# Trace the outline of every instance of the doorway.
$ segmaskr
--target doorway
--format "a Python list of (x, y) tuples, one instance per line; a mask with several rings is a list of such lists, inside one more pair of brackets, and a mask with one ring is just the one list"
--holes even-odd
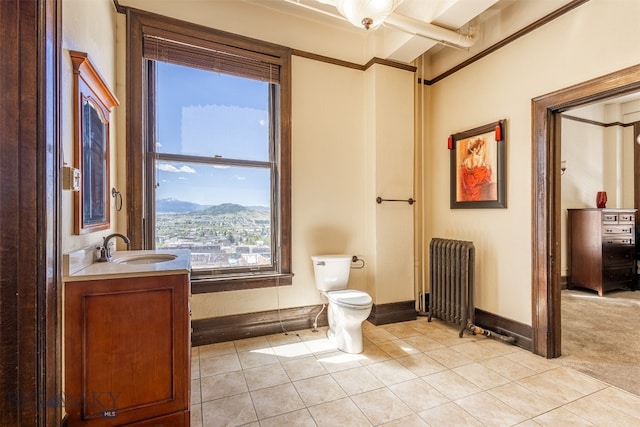
[[(533, 352), (547, 358), (559, 357), (561, 353), (561, 331), (560, 300), (561, 281), (560, 276), (561, 259), (560, 250), (560, 161), (560, 149), (561, 113), (569, 109), (597, 102), (616, 96), (628, 94), (640, 90), (640, 64), (539, 97), (532, 99), (532, 188), (533, 210), (532, 237), (532, 308)], [(636, 189), (636, 202), (640, 200)]]

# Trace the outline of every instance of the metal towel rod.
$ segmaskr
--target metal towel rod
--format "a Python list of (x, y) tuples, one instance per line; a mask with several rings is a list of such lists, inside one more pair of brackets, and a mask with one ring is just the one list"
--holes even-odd
[(377, 197), (376, 200), (377, 203), (380, 204), (384, 201), (404, 202), (406, 202), (410, 205), (411, 205), (417, 201), (412, 198), (406, 199), (407, 200), (397, 199), (382, 199), (381, 197)]

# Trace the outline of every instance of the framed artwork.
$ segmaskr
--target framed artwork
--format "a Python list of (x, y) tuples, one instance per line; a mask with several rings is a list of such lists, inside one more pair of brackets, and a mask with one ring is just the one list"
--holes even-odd
[(450, 159), (450, 209), (501, 208), (506, 208), (505, 148), (506, 140), (506, 119), (452, 135), (449, 139)]
[(74, 167), (80, 171), (80, 190), (74, 193), (74, 234), (84, 234), (110, 228), (109, 161), (109, 129), (111, 108), (120, 103), (109, 89), (85, 52), (70, 51), (74, 74), (74, 119), (75, 123), (74, 142)]

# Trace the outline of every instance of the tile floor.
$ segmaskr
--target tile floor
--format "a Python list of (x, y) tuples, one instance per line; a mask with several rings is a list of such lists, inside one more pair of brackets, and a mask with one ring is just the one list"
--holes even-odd
[(202, 346), (193, 348), (191, 418), (193, 427), (247, 426), (514, 426), (640, 426), (640, 397), (616, 388), (565, 366), (559, 360), (548, 360), (516, 347), (486, 337), (467, 334), (460, 338), (452, 324), (421, 318), (415, 321), (379, 326), (364, 322), (365, 351), (355, 356), (337, 351), (326, 337), (326, 327), (316, 333), (305, 330)]

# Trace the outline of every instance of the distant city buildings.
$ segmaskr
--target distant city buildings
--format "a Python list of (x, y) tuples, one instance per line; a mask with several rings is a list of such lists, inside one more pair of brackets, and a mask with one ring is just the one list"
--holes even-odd
[(156, 247), (166, 249), (191, 249), (191, 262), (193, 268), (217, 268), (271, 265), (271, 237), (270, 214), (267, 209), (252, 209), (239, 207), (234, 211), (221, 213), (215, 209), (209, 209), (190, 212), (156, 212)]

